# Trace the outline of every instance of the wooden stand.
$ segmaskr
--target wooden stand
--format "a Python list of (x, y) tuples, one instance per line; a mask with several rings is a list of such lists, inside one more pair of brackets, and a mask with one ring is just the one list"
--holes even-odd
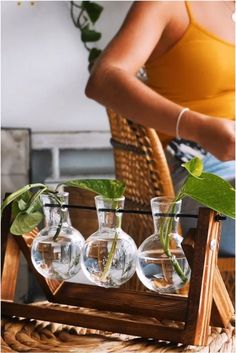
[[(179, 295), (159, 295), (153, 292), (137, 292), (119, 289), (107, 289), (99, 287), (74, 283), (53, 281), (44, 278), (33, 267), (30, 256), (30, 245), (36, 232), (21, 236), (12, 236), (9, 232), (11, 215), (9, 207), (5, 210), (2, 225), (2, 315), (17, 316), (92, 328), (108, 331), (122, 333), (149, 338), (154, 338), (187, 344), (200, 345), (206, 345), (210, 325), (224, 327), (228, 326), (234, 311), (233, 307), (217, 266), (217, 259), (220, 230), (220, 222), (216, 221), (216, 213), (206, 208), (200, 208), (197, 229), (192, 232), (184, 241), (183, 247), (192, 269), (189, 293), (188, 297)], [(74, 307), (58, 306), (47, 307), (31, 304), (19, 304), (14, 302), (16, 284), (19, 262), (20, 251), (22, 251), (28, 263), (31, 270), (42, 287), (49, 302), (69, 305)], [(166, 320), (170, 320), (171, 324), (166, 327)]]

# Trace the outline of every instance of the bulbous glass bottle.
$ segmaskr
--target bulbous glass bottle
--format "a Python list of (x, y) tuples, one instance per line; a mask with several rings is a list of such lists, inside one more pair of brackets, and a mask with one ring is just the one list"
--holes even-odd
[[(72, 277), (80, 271), (80, 259), (84, 242), (84, 238), (79, 231), (72, 227), (69, 215), (68, 208), (59, 207), (48, 207), (44, 206), (43, 208), (45, 217), (45, 228), (42, 229), (35, 238), (31, 247), (31, 258), (34, 266), (40, 274), (47, 278), (59, 280), (66, 280)], [(55, 199), (47, 195), (42, 195), (41, 199), (43, 204), (56, 204)], [(64, 192), (56, 195), (58, 199), (60, 199), (61, 204), (68, 204), (68, 193)]]
[(156, 197), (151, 200), (151, 205), (154, 224), (154, 234), (145, 239), (138, 249), (137, 274), (141, 282), (149, 289), (157, 292), (161, 294), (170, 293), (174, 293), (178, 290), (186, 285), (190, 278), (190, 268), (185, 255), (181, 246), (181, 243), (183, 239), (179, 232), (179, 217), (168, 217), (167, 214), (176, 214), (180, 213), (181, 207), (181, 200), (177, 201), (170, 197)]
[(136, 244), (130, 236), (121, 229), (122, 214), (117, 212), (112, 211), (112, 209), (116, 209), (123, 208), (124, 204), (124, 197), (116, 199), (109, 199), (99, 195), (95, 197), (95, 201), (98, 215), (99, 229), (86, 240), (83, 249), (83, 254), (81, 260), (81, 266), (84, 273), (89, 280), (96, 285), (108, 288), (109, 287), (118, 287), (129, 280), (135, 272), (136, 265), (137, 249)]

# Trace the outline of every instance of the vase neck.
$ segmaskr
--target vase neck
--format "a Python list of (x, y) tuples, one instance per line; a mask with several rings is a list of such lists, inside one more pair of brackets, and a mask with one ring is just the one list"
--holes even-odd
[[(123, 208), (124, 204), (124, 197), (117, 199), (112, 199), (104, 198), (100, 195), (95, 197), (95, 201), (98, 215), (98, 218), (99, 228), (107, 228), (116, 229), (121, 228), (122, 217), (122, 213), (115, 212), (112, 210)], [(108, 211), (111, 210), (113, 211)]]
[(169, 229), (169, 233), (178, 233), (179, 222), (179, 218), (174, 216), (168, 218), (168, 214), (179, 214), (181, 210), (181, 200), (177, 201), (176, 202), (174, 198), (164, 197), (157, 197), (151, 200), (151, 205), (154, 224), (154, 228), (155, 234), (159, 234), (163, 229), (163, 227), (168, 227)]
[(60, 201), (60, 206), (58, 207), (48, 207), (44, 205), (47, 204), (57, 204), (58, 202), (53, 196), (49, 195), (44, 195), (41, 197), (42, 201), (44, 207), (43, 208), (45, 219), (45, 226), (48, 227), (56, 226), (60, 223), (65, 224), (65, 223), (71, 225), (71, 223), (68, 208), (66, 208), (60, 207), (64, 204), (68, 204), (68, 193), (60, 193), (56, 196)]

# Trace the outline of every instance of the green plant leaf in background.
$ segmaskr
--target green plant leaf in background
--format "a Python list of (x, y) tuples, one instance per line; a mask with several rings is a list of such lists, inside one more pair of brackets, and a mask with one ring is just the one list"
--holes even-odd
[(203, 164), (201, 159), (197, 157), (196, 157), (181, 165), (194, 177), (200, 177), (203, 171)]
[(81, 30), (81, 40), (84, 42), (94, 42), (98, 41), (101, 37), (101, 33), (94, 30), (89, 29), (87, 25), (86, 27)]
[[(101, 33), (96, 31), (94, 27), (95, 22), (98, 20), (103, 10), (103, 8), (99, 3), (91, 1), (82, 1), (80, 5), (73, 1), (70, 1), (71, 9), (70, 13), (72, 21), (76, 28), (80, 29), (81, 37), (81, 41), (83, 42), (84, 46), (89, 53), (88, 59), (89, 63), (88, 67), (89, 73), (92, 68), (95, 61), (100, 54), (102, 50), (95, 48), (90, 48), (90, 45), (87, 45), (87, 43), (96, 42), (102, 37)], [(79, 13), (76, 11), (79, 7)]]
[(101, 50), (96, 48), (92, 48), (90, 51), (88, 59), (89, 61), (89, 63), (93, 63), (97, 57), (101, 54), (102, 51)]
[(113, 199), (120, 198), (124, 193), (125, 189), (125, 185), (123, 181), (108, 179), (75, 179), (77, 180), (72, 180), (65, 182), (63, 182), (63, 185), (74, 187), (78, 187), (84, 189), (94, 192), (108, 198)]
[(98, 20), (98, 19), (103, 10), (103, 7), (99, 4), (95, 2), (87, 1), (82, 1), (82, 5), (81, 3), (82, 9), (86, 10), (87, 13), (89, 17), (93, 24), (94, 23)]
[(231, 218), (235, 218), (235, 189), (226, 181), (220, 177), (216, 175), (209, 173), (202, 172), (201, 178), (197, 178), (191, 175), (188, 176), (181, 190), (181, 194), (184, 196), (188, 196), (208, 207)]
[(25, 212), (21, 212), (17, 215), (12, 224), (10, 230), (12, 234), (17, 235), (21, 235), (30, 231), (36, 227), (42, 220), (43, 219), (43, 215), (41, 212), (37, 211), (29, 214)]

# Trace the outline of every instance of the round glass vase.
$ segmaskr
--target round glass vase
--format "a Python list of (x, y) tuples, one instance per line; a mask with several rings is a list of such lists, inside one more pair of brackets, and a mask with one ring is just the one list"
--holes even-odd
[(135, 272), (136, 267), (137, 249), (136, 245), (132, 238), (121, 229), (122, 214), (118, 212), (114, 212), (114, 209), (124, 208), (124, 197), (113, 199), (109, 199), (98, 195), (95, 199), (98, 217), (99, 229), (86, 240), (83, 249), (83, 255), (81, 259), (81, 263), (82, 269), (87, 278), (93, 283), (102, 287), (118, 287), (129, 280)]
[(154, 224), (154, 234), (145, 239), (138, 249), (137, 274), (141, 282), (149, 289), (157, 292), (161, 294), (170, 293), (174, 293), (178, 290), (186, 285), (190, 278), (190, 268), (188, 262), (181, 246), (181, 243), (183, 239), (179, 232), (179, 218), (173, 215), (180, 213), (181, 207), (181, 200), (177, 201), (173, 198), (169, 197), (156, 197), (151, 200), (151, 206)]
[(55, 198), (47, 195), (42, 195), (41, 200), (44, 206), (45, 226), (38, 234), (33, 241), (31, 249), (31, 258), (34, 266), (40, 274), (47, 278), (58, 280), (65, 280), (69, 279), (78, 273), (80, 269), (80, 259), (84, 242), (84, 238), (79, 231), (72, 227), (69, 215), (68, 208), (60, 207), (64, 204), (68, 204), (68, 193), (65, 192), (56, 194), (57, 200), (60, 200), (60, 205), (53, 207), (45, 206), (45, 204), (56, 204)]

